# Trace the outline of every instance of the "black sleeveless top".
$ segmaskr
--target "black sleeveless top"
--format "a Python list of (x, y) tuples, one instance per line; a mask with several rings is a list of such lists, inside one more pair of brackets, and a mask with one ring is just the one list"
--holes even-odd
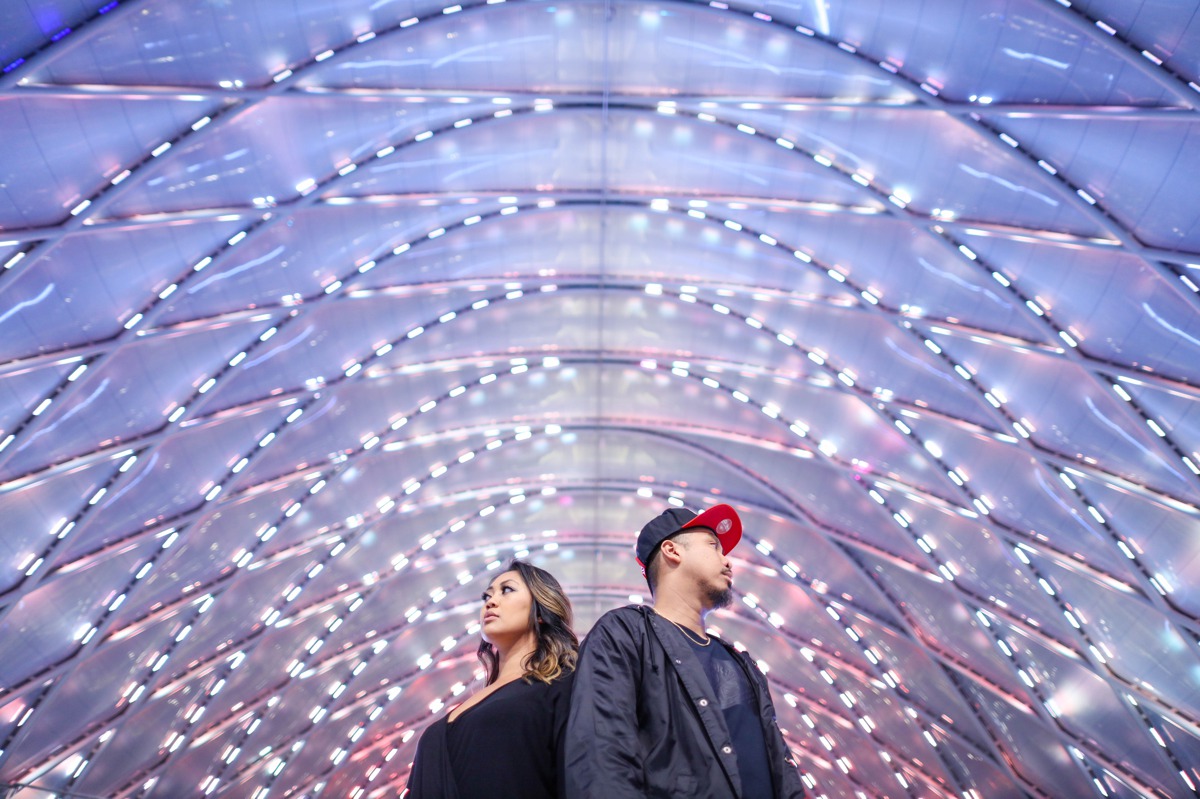
[(567, 721), (573, 673), (569, 671), (548, 685), (531, 677), (528, 684), (523, 678), (508, 683), (449, 722), (447, 713), (428, 727), (419, 740), (405, 799), (560, 799), (562, 795), (562, 743)]

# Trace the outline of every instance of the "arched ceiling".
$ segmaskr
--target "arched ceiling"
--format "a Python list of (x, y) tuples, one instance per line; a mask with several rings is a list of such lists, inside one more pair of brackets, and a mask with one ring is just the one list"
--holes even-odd
[(447, 6), (420, 0), (11, 0), (0, 9), (0, 779), (16, 797), (385, 797), (403, 787), (419, 731), (476, 678), (477, 594), (488, 570), (517, 554), (553, 571), (570, 591), (584, 632), (601, 612), (646, 593), (630, 552), (634, 531), (667, 504), (733, 503), (747, 527), (734, 561), (740, 602), (711, 621), (767, 667), (783, 727), (815, 797), (1180, 797), (1200, 788), (1200, 125), (1200, 32), (1196, 2), (1112, 0), (479, 1)]

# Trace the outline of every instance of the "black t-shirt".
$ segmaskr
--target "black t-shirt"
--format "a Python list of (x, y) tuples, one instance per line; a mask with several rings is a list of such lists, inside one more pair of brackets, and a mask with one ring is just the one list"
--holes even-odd
[(561, 746), (568, 714), (573, 672), (568, 672), (548, 685), (532, 678), (530, 683), (518, 679), (501, 687), (478, 704), (467, 709), (450, 722), (447, 715), (435, 721), (420, 739), (409, 784), (414, 799), (441, 799), (446, 796), (461, 799), (554, 799), (561, 795)]
[(684, 634), (708, 677), (730, 733), (742, 782), (742, 796), (752, 799), (775, 796), (763, 730), (753, 689), (743, 668), (729, 651), (713, 636), (708, 645), (701, 645)]

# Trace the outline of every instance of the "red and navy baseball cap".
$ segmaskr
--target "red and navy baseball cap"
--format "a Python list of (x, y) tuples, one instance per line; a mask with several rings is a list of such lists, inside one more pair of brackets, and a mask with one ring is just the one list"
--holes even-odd
[(636, 558), (645, 578), (646, 565), (652, 554), (662, 541), (679, 532), (694, 528), (706, 528), (714, 532), (722, 545), (723, 553), (728, 554), (742, 538), (742, 527), (740, 519), (735, 510), (728, 504), (718, 504), (698, 513), (684, 508), (670, 507), (646, 524), (640, 531), (636, 545)]

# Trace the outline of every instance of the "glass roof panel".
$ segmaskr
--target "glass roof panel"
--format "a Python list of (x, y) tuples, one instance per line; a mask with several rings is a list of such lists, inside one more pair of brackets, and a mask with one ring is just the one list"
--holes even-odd
[(298, 26), (281, 29), (274, 14), (246, 17), (230, 13), (230, 8), (190, 1), (147, 9), (122, 20), (122, 24), (98, 24), (86, 40), (37, 70), (40, 81), (67, 84), (86, 82), (137, 86), (163, 84), (185, 87), (212, 87), (225, 80), (228, 88), (261, 85), (270, 74), (264, 61), (300, 59), (309, 53)]
[[(103, 463), (91, 468), (79, 468), (25, 485), (7, 485), (8, 490), (0, 494), (0, 509), (6, 522), (6, 534), (0, 538), (0, 544), (8, 554), (0, 579), (2, 590), (10, 590), (39, 572), (62, 542), (74, 532), (74, 516), (67, 510), (74, 507), (80, 496), (92, 497), (106, 481), (111, 468)], [(43, 562), (34, 568), (40, 558)]]
[(0, 227), (14, 229), (52, 225), (70, 219), (72, 210), (82, 214), (94, 198), (113, 189), (111, 179), (149, 156), (151, 150), (204, 114), (205, 103), (157, 98), (152, 102), (98, 97), (84, 99), (46, 95), (26, 99), (0, 98), (0, 125), (5, 131), (7, 160), (24, 166), (7, 174), (0, 192)]
[(1007, 127), (1043, 159), (1065, 174), (1086, 174), (1090, 178), (1080, 189), (1140, 241), (1164, 249), (1194, 251), (1200, 241), (1200, 223), (1196, 209), (1166, 202), (1161, 198), (1172, 195), (1172, 182), (1185, 180), (1200, 168), (1197, 153), (1197, 135), (1192, 127), (1168, 117), (1149, 120), (1116, 120), (1099, 130), (1075, 119), (1053, 120), (1026, 120), (1019, 117), (1008, 121)]
[(27, 424), (31, 414), (41, 403), (46, 396), (53, 394), (57, 387), (65, 382), (67, 376), (74, 372), (76, 365), (69, 364), (63, 366), (45, 367), (6, 373), (0, 389), (0, 433), (6, 440), (9, 435), (13, 435), (23, 424)]
[[(331, 207), (312, 208), (279, 218), (279, 223), (259, 228), (233, 248), (199, 248), (196, 252), (220, 252), (201, 274), (191, 279), (183, 290), (171, 297), (161, 313), (160, 324), (168, 325), (240, 311), (249, 304), (266, 308), (290, 307), (325, 296), (324, 289), (335, 280), (355, 271), (400, 233), (403, 215), (389, 209), (359, 204), (353, 208)], [(220, 246), (240, 230), (226, 227)]]
[(42, 678), (61, 674), (64, 666), (79, 652), (87, 649), (84, 637), (91, 643), (95, 634), (87, 635), (106, 618), (108, 609), (119, 604), (120, 589), (128, 580), (130, 566), (136, 563), (138, 553), (124, 553), (97, 568), (86, 569), (57, 579), (45, 580), (27, 593), (26, 600), (6, 614), (0, 625), (4, 635), (0, 648), (3, 659), (4, 684), (14, 690), (35, 689)]
[(236, 230), (227, 225), (182, 225), (173, 227), (99, 231), (63, 238), (52, 247), (44, 247), (37, 256), (36, 268), (28, 268), (9, 285), (6, 294), (13, 306), (0, 320), (0, 353), (14, 357), (110, 340), (123, 332), (122, 324), (190, 270), (193, 254), (211, 249)]
[[(1137, 691), (1192, 718), (1200, 717), (1200, 677), (1197, 673), (1195, 651), (1169, 618), (1148, 608), (1146, 601), (1109, 591), (1094, 591), (1077, 611), (1085, 620), (1099, 655), (1091, 653), (1126, 684), (1135, 684), (1132, 674), (1141, 675), (1136, 681)], [(1078, 584), (1080, 578), (1047, 564), (1046, 571), (1066, 596), (1082, 596)]]
[(1036, 717), (999, 699), (985, 695), (969, 685), (966, 690), (991, 718), (989, 728), (998, 748), (1020, 780), (1027, 785), (1037, 785), (1060, 796), (1087, 795), (1094, 791), (1094, 785), (1064, 744), (1038, 723)]
[[(880, 565), (878, 573), (889, 588), (907, 597), (907, 621), (917, 637), (926, 647), (932, 649), (939, 659), (955, 664), (999, 695), (1023, 699), (1024, 688), (1011, 666), (998, 650), (990, 628), (978, 628), (972, 622), (974, 615), (971, 606), (963, 603), (973, 599), (940, 577), (917, 575), (879, 563), (871, 556), (864, 561), (871, 566)], [(956, 630), (968, 630), (965, 634), (949, 634)]]
[(211, 352), (230, 351), (233, 337), (229, 331), (215, 331), (208, 336), (185, 338), (166, 337), (140, 341), (134, 346), (117, 350), (104, 361), (102, 368), (90, 369), (84, 377), (69, 385), (38, 419), (38, 424), (26, 427), (20, 441), (15, 443), (8, 469), (35, 469), (100, 448), (108, 448), (139, 439), (162, 429), (165, 420), (178, 404), (174, 401), (184, 392), (190, 393), (205, 382), (203, 376), (190, 371), (195, 359), (207, 365)]
[[(1060, 715), (1061, 723), (1073, 734), (1085, 740), (1100, 741), (1106, 750), (1124, 753), (1120, 764), (1143, 781), (1147, 772), (1154, 773), (1152, 765), (1162, 757), (1162, 749), (1150, 736), (1146, 728), (1131, 709), (1129, 703), (1101, 678), (1080, 664), (1063, 659), (1036, 647), (1030, 647), (1030, 653), (1038, 663), (1037, 678), (1039, 691), (1051, 702)], [(1169, 794), (1175, 787), (1159, 785), (1159, 789)]]
[[(733, 122), (721, 124), (673, 115), (652, 115), (616, 109), (604, 114), (595, 105), (573, 110), (569, 104), (558, 113), (548, 114), (552, 106), (536, 107), (499, 119), (490, 117), (422, 139), (356, 171), (346, 194), (387, 194), (429, 190), (503, 192), (515, 185), (543, 186), (572, 192), (593, 186), (608, 163), (621, 163), (624, 180), (609, 190), (654, 196), (688, 193), (688, 186), (708, 185), (715, 193), (759, 198), (776, 186), (783, 199), (814, 200), (850, 206), (864, 199), (856, 184), (840, 177), (831, 180), (827, 170), (775, 144), (772, 139), (739, 131)], [(527, 153), (512, 153), (498, 159), (487, 154), (516, 138), (532, 145)], [(737, 163), (693, 155), (693, 151), (730, 153), (738, 156)]]
[[(123, 196), (109, 204), (106, 213), (117, 217), (201, 208), (268, 208), (310, 192), (315, 184), (336, 181), (339, 170), (374, 156), (375, 151), (396, 142), (400, 131), (421, 131), (426, 112), (423, 107), (361, 101), (350, 98), (307, 98), (298, 102), (285, 98), (265, 97), (240, 113), (230, 112), (216, 124), (202, 122), (213, 114), (196, 109), (183, 125), (178, 142), (149, 169), (140, 172)], [(295, 132), (281, 144), (279, 130)], [(258, 158), (258, 152), (271, 151), (271, 158)]]
[(4, 30), (3, 46), (0, 51), (6, 67), (16, 59), (44, 47), (46, 41), (64, 30), (78, 27), (79, 23), (94, 15), (100, 8), (110, 4), (105, 0), (51, 0), (37, 4), (36, 8), (27, 3), (12, 3), (0, 8), (0, 29)]
[(1144, 47), (1163, 59), (1171, 68), (1180, 70), (1185, 73), (1196, 66), (1194, 55), (1200, 42), (1200, 19), (1194, 13), (1184, 14), (1181, 9), (1168, 2), (1131, 6), (1116, 0), (1083, 0), (1076, 5), (1093, 19), (1103, 19), (1119, 26), (1131, 42), (1140, 47)]
[(1171, 605), (1190, 615), (1195, 613), (1200, 599), (1196, 595), (1195, 571), (1200, 565), (1196, 557), (1200, 544), (1200, 522), (1193, 513), (1181, 514), (1172, 511), (1173, 505), (1166, 505), (1157, 498), (1138, 496), (1130, 491), (1117, 489), (1089, 479), (1082, 479), (1081, 483), (1095, 497), (1102, 511), (1110, 520), (1117, 546), (1128, 559), (1138, 564), (1149, 587), (1143, 583), (1143, 591), (1163, 591)]
[(821, 8), (805, 3), (797, 3), (806, 23), (828, 36), (851, 43), (861, 52), (887, 54), (897, 66), (903, 65), (905, 75), (933, 86), (940, 95), (958, 100), (1063, 104), (1156, 104), (1170, 94), (1101, 41), (1101, 37), (1085, 35), (1089, 20), (1032, 0), (1003, 4), (1003, 12), (990, 5), (965, 7), (952, 1), (893, 3), (875, 1)]
[[(471, 8), (474, 13), (425, 15), (419, 24), (374, 39), (354, 61), (338, 59), (302, 81), (302, 85), (365, 88), (417, 86), (434, 91), (452, 91), (465, 85), (494, 92), (595, 92), (603, 86), (621, 96), (655, 93), (654, 87), (671, 84), (681, 96), (718, 96), (854, 97), (903, 100), (911, 96), (909, 87), (898, 86), (871, 64), (856, 63), (835, 48), (815, 42), (782, 23), (772, 23), (723, 8), (670, 3), (608, 6), (589, 2), (539, 8), (542, 13), (531, 14), (517, 4)], [(595, 60), (606, 53), (611, 62), (608, 71), (595, 70)], [(531, 59), (533, 50), (545, 55)]]
[(708, 620), (766, 664), (781, 724), (815, 796), (1171, 796), (1200, 786), (1196, 576), (1200, 465), (1196, 408), (1200, 289), (1193, 154), (1200, 81), (1197, 2), (779, 2), (769, 6), (672, 2), (486, 3), (170, 0), (25, 0), (0, 13), (0, 384), (0, 670), (13, 694), (0, 705), (0, 783), (94, 796), (395, 795), (405, 783), (419, 733), (477, 686), (478, 584), (513, 555), (549, 567), (569, 590), (581, 634), (614, 605), (652, 601), (629, 551), (636, 530), (664, 507), (734, 503), (745, 522), (735, 608)]

